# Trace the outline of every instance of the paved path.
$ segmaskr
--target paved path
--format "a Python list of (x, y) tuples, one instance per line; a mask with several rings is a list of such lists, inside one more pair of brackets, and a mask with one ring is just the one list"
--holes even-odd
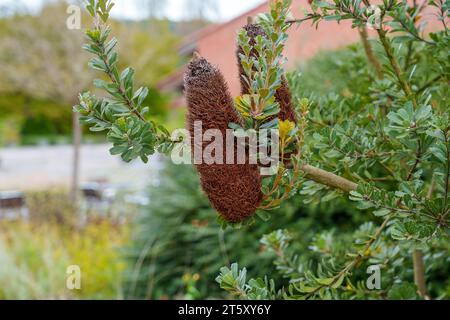
[[(66, 146), (50, 146), (10, 148), (0, 149), (0, 191), (11, 190), (21, 190), (40, 189), (55, 186), (70, 186), (72, 158), (72, 146)], [(109, 155), (109, 145), (84, 145), (81, 150), (81, 182), (103, 181), (116, 184), (120, 184), (132, 188), (140, 188), (147, 185), (160, 167), (160, 162), (155, 156), (147, 165), (138, 160), (130, 164), (126, 164), (118, 157)]]

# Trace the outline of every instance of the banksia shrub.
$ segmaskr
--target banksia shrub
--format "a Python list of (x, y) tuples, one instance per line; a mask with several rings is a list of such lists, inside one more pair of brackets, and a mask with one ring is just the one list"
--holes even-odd
[[(236, 155), (236, 143), (229, 145), (224, 137), (223, 154), (224, 164), (206, 164), (202, 161), (196, 165), (201, 180), (201, 184), (211, 203), (224, 219), (230, 222), (240, 222), (254, 215), (262, 200), (261, 179), (258, 166), (249, 164), (247, 160), (245, 164), (225, 164), (226, 148), (235, 148)], [(201, 146), (194, 145), (194, 135), (199, 133), (194, 130), (195, 122), (200, 121), (202, 125), (202, 134), (209, 129), (217, 129), (222, 133), (222, 137), (226, 136), (229, 123), (241, 124), (242, 121), (234, 108), (232, 99), (229, 92), (228, 87), (220, 71), (203, 58), (196, 58), (189, 64), (185, 79), (185, 87), (188, 109), (187, 123), (191, 136), (193, 153), (196, 147), (203, 152), (208, 143), (203, 141)]]
[[(415, 20), (425, 7), (435, 10), (441, 23), (446, 19), (448, 9), (445, 1), (433, 1), (425, 5), (421, 4), (384, 6), (382, 16), (375, 29), (383, 61), (383, 81), (373, 81), (365, 61), (360, 65), (360, 59), (339, 67), (344, 75), (338, 82), (346, 88), (356, 82), (364, 87), (351, 94), (339, 94), (338, 88), (324, 88), (326, 92), (338, 92), (311, 102), (302, 98), (299, 108), (301, 115), (297, 123), (287, 82), (283, 77), (283, 54), (290, 26), (311, 20), (314, 26), (325, 20), (349, 20), (354, 27), (365, 28), (375, 15), (368, 16), (368, 4), (348, 5), (348, 1), (336, 0), (323, 6), (318, 3), (300, 20), (291, 20), (291, 0), (271, 0), (269, 13), (259, 15), (257, 26), (249, 26), (239, 32), (240, 60), (245, 76), (242, 95), (233, 102), (222, 74), (204, 59), (195, 59), (189, 66), (185, 81), (188, 109), (188, 126), (193, 137), (195, 162), (199, 150), (206, 155), (215, 150), (214, 159), (226, 158), (227, 150), (239, 150), (235, 144), (230, 146), (216, 140), (213, 149), (195, 136), (197, 121), (202, 123), (199, 135), (213, 128), (226, 137), (227, 128), (253, 130), (265, 135), (266, 130), (279, 129), (279, 137), (264, 139), (259, 146), (266, 146), (275, 141), (280, 142), (280, 150), (287, 155), (306, 146), (308, 157), (292, 157), (291, 166), (278, 166), (276, 174), (265, 176), (263, 186), (258, 166), (248, 164), (223, 164), (210, 161), (196, 164), (203, 189), (214, 207), (226, 221), (239, 222), (251, 217), (259, 207), (258, 216), (264, 220), (271, 218), (267, 212), (281, 206), (290, 197), (301, 195), (304, 202), (320, 208), (325, 201), (353, 200), (349, 213), (359, 208), (367, 221), (353, 233), (338, 239), (329, 231), (315, 235), (308, 247), (313, 253), (311, 259), (303, 260), (305, 251), (295, 252), (296, 246), (288, 247), (293, 240), (290, 233), (279, 230), (264, 237), (261, 244), (279, 258), (275, 263), (281, 271), (294, 269), (298, 271), (281, 274), (293, 283), (286, 290), (278, 289), (270, 277), (264, 277), (267, 281), (245, 280), (245, 271), (240, 271), (236, 265), (222, 269), (216, 280), (231, 293), (246, 299), (286, 298), (291, 299), (355, 299), (363, 297), (374, 298), (407, 299), (445, 297), (445, 293), (438, 292), (428, 270), (446, 270), (435, 257), (448, 257), (450, 189), (450, 126), (448, 110), (448, 27), (423, 38), (423, 25)], [(172, 136), (162, 125), (147, 119), (149, 108), (144, 103), (149, 90), (144, 87), (134, 90), (134, 69), (118, 70), (116, 40), (110, 37), (110, 29), (107, 22), (112, 5), (108, 0), (89, 0), (87, 8), (94, 21), (93, 29), (85, 31), (90, 42), (83, 47), (96, 56), (89, 63), (92, 68), (103, 72), (106, 80), (96, 80), (94, 84), (108, 93), (108, 98), (98, 98), (87, 93), (80, 95), (80, 104), (73, 109), (81, 114), (80, 121), (90, 125), (93, 131), (105, 131), (113, 146), (111, 153), (130, 161), (138, 157), (145, 161), (157, 151), (169, 153), (181, 140)], [(383, 266), (383, 289), (378, 291), (368, 285), (365, 267)], [(413, 253), (409, 263), (404, 259)], [(345, 82), (347, 75), (354, 78)]]

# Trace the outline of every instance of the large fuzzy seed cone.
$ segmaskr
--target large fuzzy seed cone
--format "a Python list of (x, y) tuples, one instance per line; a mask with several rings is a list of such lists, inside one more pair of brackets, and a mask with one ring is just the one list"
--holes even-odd
[[(225, 137), (230, 121), (241, 125), (242, 121), (234, 108), (232, 99), (223, 76), (218, 69), (202, 58), (196, 58), (189, 64), (185, 79), (185, 90), (188, 108), (187, 121), (192, 140), (192, 149), (194, 154), (194, 125), (195, 121), (201, 121), (203, 133), (209, 129), (217, 129), (221, 131), (224, 138), (224, 162), (227, 147), (235, 148), (236, 144), (227, 146)], [(245, 164), (213, 164), (209, 165), (204, 163), (196, 165), (200, 177), (202, 188), (207, 195), (212, 205), (224, 219), (230, 222), (240, 222), (254, 215), (262, 200), (261, 177), (257, 165), (250, 165), (247, 160)], [(211, 142), (203, 142), (202, 151)]]
[[(286, 77), (282, 75), (281, 85), (276, 92), (275, 95), (276, 100), (279, 104), (280, 108), (280, 112), (278, 118), (283, 121), (288, 120), (292, 122), (297, 123), (297, 119), (295, 113), (290, 90)], [(266, 36), (265, 32), (262, 27), (256, 24), (249, 24), (243, 27), (250, 39), (250, 44), (252, 47), (256, 44), (255, 38), (258, 36)], [(239, 46), (237, 50), (237, 54), (239, 71), (240, 75), (241, 91), (242, 95), (249, 94), (249, 87), (247, 83), (243, 77), (245, 74), (242, 64), (240, 62), (240, 54), (244, 54), (243, 49)], [(296, 152), (285, 154), (286, 164), (290, 162), (289, 160), (292, 155), (298, 153)], [(257, 57), (257, 51), (252, 48), (250, 55), (253, 57)], [(267, 121), (273, 120), (270, 117)]]

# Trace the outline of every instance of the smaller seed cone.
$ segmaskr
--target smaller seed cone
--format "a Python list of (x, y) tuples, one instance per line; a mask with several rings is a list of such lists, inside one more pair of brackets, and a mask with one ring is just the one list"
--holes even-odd
[[(236, 143), (227, 146), (226, 131), (230, 122), (241, 124), (241, 119), (234, 108), (232, 99), (225, 81), (220, 71), (206, 60), (201, 58), (195, 58), (189, 65), (185, 78), (185, 92), (187, 100), (188, 110), (187, 123), (191, 136), (193, 153), (196, 146), (194, 145), (195, 121), (201, 121), (203, 134), (207, 129), (217, 129), (221, 131), (224, 143), (223, 150), (223, 158), (225, 162), (227, 148), (235, 148), (236, 155)], [(261, 177), (257, 165), (250, 165), (247, 160), (245, 164), (196, 164), (200, 177), (202, 188), (207, 195), (212, 205), (224, 219), (230, 222), (240, 222), (254, 215), (262, 200)], [(203, 142), (201, 146), (197, 146), (203, 151), (210, 142)]]
[[(288, 120), (294, 123), (297, 123), (297, 120), (292, 101), (292, 97), (286, 77), (282, 75), (281, 85), (276, 92), (275, 95), (276, 100), (279, 104), (280, 108), (280, 112), (278, 118), (283, 121)], [(258, 36), (266, 36), (265, 32), (262, 27), (256, 24), (248, 24), (242, 28), (247, 31), (247, 33), (250, 38), (250, 44), (252, 47), (256, 44), (255, 38)], [(241, 94), (244, 95), (249, 93), (249, 87), (243, 77), (245, 74), (244, 70), (240, 61), (240, 54), (244, 54), (243, 49), (239, 46), (237, 50), (238, 65), (239, 69), (240, 76), (241, 90)], [(257, 57), (257, 51), (252, 48), (250, 55), (253, 57)], [(296, 152), (288, 154), (284, 155), (288, 162), (292, 154), (295, 154)], [(271, 119), (266, 120), (270, 121)]]

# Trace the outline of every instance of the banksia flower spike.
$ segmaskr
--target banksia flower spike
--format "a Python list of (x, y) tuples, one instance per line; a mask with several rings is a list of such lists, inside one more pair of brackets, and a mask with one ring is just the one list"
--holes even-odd
[[(196, 56), (189, 65), (185, 78), (185, 90), (188, 108), (187, 124), (191, 135), (193, 154), (196, 148), (204, 151), (207, 143), (203, 142), (199, 145), (195, 145), (194, 135), (199, 134), (195, 129), (195, 123), (201, 120), (202, 128), (201, 134), (210, 129), (218, 129), (225, 138), (228, 125), (232, 122), (241, 125), (242, 121), (233, 105), (233, 101), (224, 78), (218, 69), (210, 64), (207, 60)], [(224, 219), (230, 222), (241, 222), (253, 216), (262, 201), (261, 180), (259, 169), (256, 165), (250, 165), (247, 160), (245, 164), (217, 164), (205, 164), (202, 160), (202, 164), (196, 164), (200, 177), (202, 188), (207, 195), (212, 205)], [(226, 148), (236, 148), (236, 143), (229, 145), (224, 137), (223, 159), (226, 159)]]

